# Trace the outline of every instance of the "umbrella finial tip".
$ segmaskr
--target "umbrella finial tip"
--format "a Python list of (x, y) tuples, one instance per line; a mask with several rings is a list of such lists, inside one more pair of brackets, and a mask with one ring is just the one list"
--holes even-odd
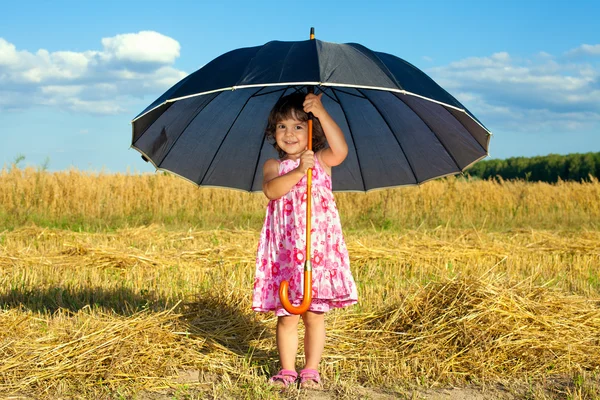
[(310, 32), (310, 38), (311, 40), (315, 39), (315, 28), (313, 27), (311, 27)]

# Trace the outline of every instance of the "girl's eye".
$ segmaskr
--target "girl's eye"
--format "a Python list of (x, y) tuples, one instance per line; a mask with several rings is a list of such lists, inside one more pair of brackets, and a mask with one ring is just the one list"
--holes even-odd
[(303, 128), (303, 126), (301, 125), (297, 125), (296, 128), (296, 130), (302, 130)]
[(277, 129), (283, 129), (286, 127), (282, 124), (278, 124), (277, 127)]

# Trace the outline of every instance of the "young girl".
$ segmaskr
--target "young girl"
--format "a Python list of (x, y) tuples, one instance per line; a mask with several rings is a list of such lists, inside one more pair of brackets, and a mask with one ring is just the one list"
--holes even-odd
[[(357, 289), (349, 268), (349, 259), (341, 228), (339, 216), (331, 189), (331, 168), (343, 162), (346, 157), (348, 150), (342, 131), (325, 109), (321, 101), (322, 95), (295, 93), (279, 100), (270, 113), (266, 134), (279, 154), (280, 160), (268, 159), (263, 168), (263, 191), (270, 200), (258, 248), (252, 309), (261, 312), (274, 311), (278, 317), (276, 332), (276, 337), (281, 369), (270, 381), (284, 387), (295, 382), (298, 377), (295, 366), (298, 343), (298, 329), (299, 316), (289, 314), (280, 303), (278, 291), (281, 281), (286, 280), (290, 283), (289, 298), (293, 306), (298, 306), (302, 300), (304, 266), (306, 254), (306, 172), (312, 167), (312, 200), (311, 259), (313, 271), (312, 303), (308, 311), (302, 315), (305, 328), (304, 346), (306, 363), (300, 372), (300, 385), (304, 388), (317, 388), (321, 386), (318, 369), (325, 343), (324, 313), (333, 308), (345, 307), (357, 302)], [(308, 112), (313, 112), (313, 151), (308, 150)]]

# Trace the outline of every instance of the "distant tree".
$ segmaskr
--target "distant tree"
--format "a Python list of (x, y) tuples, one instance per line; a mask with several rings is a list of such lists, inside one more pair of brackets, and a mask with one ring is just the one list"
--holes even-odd
[[(595, 177), (600, 177), (600, 164), (597, 164), (593, 153), (587, 153), (583, 155), (582, 159), (581, 180), (588, 180), (590, 176)], [(600, 156), (598, 158), (598, 162), (600, 162)], [(600, 153), (596, 153), (600, 155)]]
[(577, 181), (588, 180), (591, 176), (600, 179), (600, 152), (595, 153), (587, 153), (581, 154), (577, 153), (565, 155), (550, 154), (546, 156), (524, 157), (514, 157), (503, 160), (497, 159), (488, 160), (477, 163), (467, 170), (466, 174), (483, 179), (488, 179), (499, 177), (506, 180), (519, 179), (534, 181), (556, 182), (560, 179)]

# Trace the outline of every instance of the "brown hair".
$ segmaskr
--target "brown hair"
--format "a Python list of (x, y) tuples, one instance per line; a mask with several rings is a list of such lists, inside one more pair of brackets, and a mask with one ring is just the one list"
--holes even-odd
[[(303, 104), (306, 95), (300, 91), (280, 98), (269, 114), (267, 127), (265, 133), (266, 138), (274, 147), (277, 151), (281, 159), (287, 154), (277, 145), (275, 138), (275, 134), (277, 123), (288, 118), (293, 118), (303, 122), (308, 121), (309, 115), (303, 109)], [(316, 152), (326, 147), (326, 138), (318, 118), (313, 117), (312, 150)]]

